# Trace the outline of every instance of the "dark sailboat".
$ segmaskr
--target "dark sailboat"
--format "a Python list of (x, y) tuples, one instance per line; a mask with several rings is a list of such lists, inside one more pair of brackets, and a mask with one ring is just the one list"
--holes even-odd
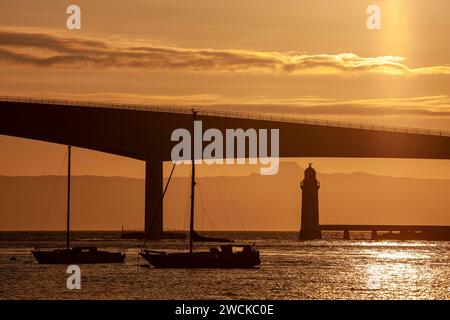
[(50, 251), (37, 249), (31, 251), (36, 260), (41, 264), (89, 264), (112, 263), (122, 263), (125, 258), (125, 254), (120, 252), (99, 251), (96, 247), (70, 247), (70, 197), (71, 175), (71, 146), (68, 146), (68, 155), (67, 200), (67, 213), (66, 236), (66, 249), (58, 249)]
[[(196, 185), (195, 176), (194, 141), (194, 131), (192, 125), (191, 144), (191, 158), (192, 162), (191, 183), (190, 227), (189, 234), (189, 252), (168, 253), (163, 251), (143, 250), (139, 254), (155, 268), (254, 268), (260, 264), (259, 250), (254, 249), (254, 245), (246, 245), (222, 244), (217, 247), (213, 247), (208, 251), (193, 251), (193, 241), (223, 242), (231, 242), (230, 240), (224, 239), (218, 239), (201, 236), (194, 230), (195, 186)], [(196, 119), (196, 112), (193, 110), (193, 125)]]

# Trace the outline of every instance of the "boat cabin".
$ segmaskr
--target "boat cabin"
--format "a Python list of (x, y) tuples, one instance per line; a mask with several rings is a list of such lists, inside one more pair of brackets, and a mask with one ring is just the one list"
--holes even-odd
[(98, 252), (98, 251), (97, 247), (73, 247), (72, 250), (72, 252), (77, 252), (81, 253), (82, 252), (86, 252), (93, 253)]
[(243, 253), (243, 254), (248, 253), (253, 251), (252, 246), (248, 245), (221, 245), (218, 247), (214, 247), (210, 249), (210, 252), (213, 253), (234, 254)]

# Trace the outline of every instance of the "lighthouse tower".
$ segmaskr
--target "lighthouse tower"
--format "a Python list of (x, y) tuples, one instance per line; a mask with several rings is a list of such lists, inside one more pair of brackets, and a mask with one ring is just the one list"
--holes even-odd
[(318, 195), (318, 191), (320, 187), (320, 183), (316, 177), (316, 171), (312, 167), (312, 163), (310, 163), (308, 168), (304, 171), (304, 179), (301, 183), (302, 195), (301, 224), (299, 239), (304, 240), (321, 239), (321, 231), (319, 227), (319, 212)]

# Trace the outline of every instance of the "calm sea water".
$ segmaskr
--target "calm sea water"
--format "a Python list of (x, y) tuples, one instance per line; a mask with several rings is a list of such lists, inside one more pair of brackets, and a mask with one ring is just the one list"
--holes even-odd
[[(66, 266), (38, 265), (29, 255), (30, 248), (39, 242), (41, 246), (55, 247), (62, 244), (64, 233), (0, 233), (0, 299), (450, 299), (450, 242), (415, 241), (325, 240), (300, 242), (296, 240), (297, 233), (221, 233), (220, 235), (256, 244), (261, 253), (262, 265), (258, 270), (200, 270), (156, 269), (137, 266), (146, 263), (142, 258), (138, 260), (138, 246), (142, 246), (142, 241), (120, 240), (119, 233), (85, 232), (74, 234), (74, 245), (92, 245), (109, 249), (127, 249), (127, 257), (124, 265), (81, 265), (81, 290), (67, 290), (66, 285)], [(148, 248), (174, 250), (186, 248), (186, 241), (166, 240), (148, 244)]]

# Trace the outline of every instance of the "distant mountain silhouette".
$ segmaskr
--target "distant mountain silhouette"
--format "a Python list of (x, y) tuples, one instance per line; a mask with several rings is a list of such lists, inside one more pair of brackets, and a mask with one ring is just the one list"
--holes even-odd
[[(450, 180), (398, 178), (373, 175), (365, 173), (341, 174), (321, 174), (317, 167), (321, 187), (319, 192), (320, 206), (320, 222), (331, 224), (345, 223), (360, 224), (428, 224), (450, 225)], [(235, 177), (202, 177), (198, 179), (197, 230), (298, 230), (300, 223), (300, 182), (303, 177), (303, 168), (292, 162), (281, 162), (279, 175), (271, 176), (252, 175)], [(144, 180), (121, 177), (75, 176), (72, 183), (72, 210), (73, 214), (72, 225), (74, 230), (119, 230), (123, 224), (128, 229), (142, 227), (144, 207)], [(51, 176), (27, 177), (14, 177), (0, 176), (0, 230), (60, 230), (64, 229), (65, 209), (65, 177)], [(169, 187), (164, 206), (165, 213), (164, 224), (166, 229), (187, 229), (189, 179), (185, 177), (174, 177)]]

